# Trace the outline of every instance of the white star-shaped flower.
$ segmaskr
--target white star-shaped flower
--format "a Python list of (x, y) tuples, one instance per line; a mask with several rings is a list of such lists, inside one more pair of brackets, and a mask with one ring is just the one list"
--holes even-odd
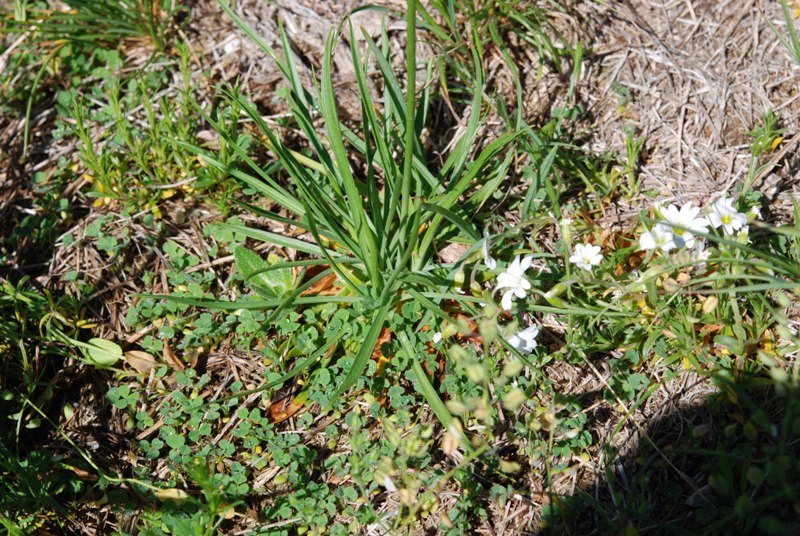
[(527, 290), (531, 289), (531, 284), (524, 276), (525, 271), (530, 267), (532, 260), (532, 256), (526, 256), (522, 258), (518, 255), (510, 265), (506, 269), (506, 271), (498, 275), (497, 280), (498, 282), (495, 291), (502, 289), (509, 289), (504, 292), (501, 301), (501, 305), (504, 310), (510, 310), (515, 296), (518, 298), (525, 298)]
[(531, 326), (522, 331), (519, 332), (508, 339), (508, 343), (515, 349), (524, 354), (530, 354), (537, 346), (536, 338), (539, 333), (539, 327), (535, 325), (531, 325)]
[(661, 208), (660, 213), (663, 220), (661, 223), (673, 234), (673, 241), (677, 247), (686, 247), (690, 248), (695, 245), (695, 233), (707, 233), (709, 223), (707, 219), (699, 217), (700, 208), (694, 206), (691, 201), (683, 205), (679, 210), (674, 204), (665, 208)]
[(586, 244), (577, 244), (575, 247), (574, 253), (569, 259), (570, 262), (585, 270), (590, 271), (594, 266), (598, 266), (602, 261), (603, 257), (600, 247), (588, 243)]
[(715, 228), (722, 226), (725, 234), (729, 236), (734, 234), (734, 232), (739, 230), (748, 223), (746, 214), (737, 211), (733, 205), (734, 199), (726, 197), (718, 200), (712, 204), (708, 219), (711, 225)]
[(660, 249), (666, 253), (675, 248), (676, 245), (670, 228), (662, 224), (658, 224), (650, 230), (642, 234), (639, 241), (640, 249), (645, 250), (651, 250)]

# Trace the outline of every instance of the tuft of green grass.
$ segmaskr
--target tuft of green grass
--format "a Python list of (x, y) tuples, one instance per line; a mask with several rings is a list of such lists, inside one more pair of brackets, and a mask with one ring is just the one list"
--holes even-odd
[[(202, 153), (204, 160), (227, 171), (295, 216), (290, 222), (264, 210), (257, 213), (280, 223), (288, 223), (311, 234), (316, 243), (304, 242), (245, 226), (222, 226), (247, 237), (311, 254), (345, 288), (342, 297), (361, 302), (371, 313), (366, 321), (370, 327), (349, 372), (330, 401), (332, 405), (353, 386), (365, 369), (385, 324), (416, 328), (448, 315), (442, 310), (442, 299), (464, 302), (465, 298), (449, 292), (447, 282), (458, 268), (438, 261), (435, 254), (448, 242), (475, 242), (483, 233), (469, 215), (484, 204), (496, 190), (500, 177), (489, 176), (489, 183), (477, 188), (479, 177), (485, 181), (488, 166), (518, 134), (509, 132), (487, 146), (473, 161), (469, 157), (479, 124), (482, 99), (481, 91), (475, 91), (468, 129), (436, 174), (431, 172), (419, 139), (430, 101), (430, 84), (425, 83), (419, 96), (416, 91), (415, 34), (417, 3), (412, 1), (408, 7), (408, 42), (405, 93), (390, 64), (387, 48), (365, 34), (366, 49), (359, 50), (354, 27), (349, 27), (352, 57), (361, 94), (363, 122), (355, 128), (343, 123), (338, 114), (331, 76), (332, 56), (339, 32), (332, 33), (327, 42), (319, 84), (313, 91), (303, 87), (290, 56), (280, 57), (223, 2), (222, 7), (264, 51), (276, 60), (292, 90), (288, 101), (294, 121), (304, 134), (313, 156), (301, 157), (287, 147), (252, 105), (236, 95), (230, 94), (266, 138), (290, 184), (286, 187), (262, 170), (233, 139), (226, 140), (249, 167), (250, 173), (231, 169), (209, 153)], [(384, 90), (382, 110), (374, 105), (367, 89), (367, 64), (378, 64)], [(397, 311), (397, 306), (414, 298), (424, 304), (423, 310), (408, 318)], [(279, 303), (276, 310), (293, 309), (303, 302), (297, 291)], [(293, 262), (276, 264), (272, 269), (296, 268), (303, 265)], [(365, 161), (364, 169), (353, 169), (352, 158)], [(192, 304), (219, 308), (219, 303), (205, 301)], [(323, 119), (323, 129), (316, 127), (315, 117)], [(478, 82), (484, 77), (476, 64)], [(285, 51), (290, 48), (284, 37)], [(426, 70), (430, 79), (431, 65)]]
[(783, 17), (786, 24), (786, 29), (788, 33), (788, 38), (784, 33), (780, 31), (772, 20), (766, 19), (767, 23), (781, 42), (784, 47), (795, 60), (800, 64), (800, 41), (794, 24), (794, 20), (792, 14), (792, 10), (787, 0), (780, 0)]
[(13, 18), (8, 19), (0, 32), (20, 34), (24, 44), (12, 55), (8, 81), (18, 79), (18, 71), (36, 70), (31, 84), (23, 84), (22, 91), (27, 92), (25, 110), (25, 127), (23, 137), (23, 155), (27, 155), (30, 141), (30, 126), (34, 104), (42, 101), (42, 82), (48, 74), (65, 68), (73, 70), (73, 75), (81, 76), (81, 67), (90, 61), (94, 54), (109, 48), (115, 48), (122, 43), (138, 40), (150, 45), (154, 53), (166, 50), (177, 7), (173, 0), (116, 0), (105, 2), (93, 0), (69, 0), (64, 3), (68, 9), (56, 9), (26, 2), (16, 2)]
[[(192, 152), (176, 144), (176, 140), (186, 143), (195, 141), (201, 117), (195, 108), (197, 96), (189, 64), (190, 51), (187, 45), (179, 44), (177, 48), (178, 56), (173, 67), (183, 85), (174, 89), (170, 84), (172, 69), (140, 71), (128, 80), (120, 79), (110, 70), (98, 71), (100, 84), (85, 94), (75, 89), (60, 92), (56, 97), (64, 119), (59, 132), (60, 137), (76, 137), (81, 167), (86, 171), (80, 176), (91, 185), (90, 195), (98, 205), (116, 202), (122, 205), (121, 211), (148, 209), (157, 217), (162, 217), (158, 204), (176, 195), (191, 197), (206, 191), (215, 191), (224, 199), (228, 199), (234, 190), (225, 175), (216, 168), (208, 166)], [(235, 101), (224, 99), (214, 105), (212, 111), (220, 125), (240, 112)], [(222, 141), (219, 158), (227, 165), (235, 165), (235, 160), (226, 154), (226, 142)], [(233, 138), (241, 147), (248, 148), (249, 140), (245, 134)]]

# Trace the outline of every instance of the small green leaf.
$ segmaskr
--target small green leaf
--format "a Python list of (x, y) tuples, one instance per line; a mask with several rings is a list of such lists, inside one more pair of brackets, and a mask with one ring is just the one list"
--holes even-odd
[(41, 419), (39, 418), (33, 418), (24, 426), (28, 429), (35, 429), (40, 427), (41, 425)]
[(82, 351), (84, 355), (86, 363), (99, 367), (109, 367), (114, 365), (117, 361), (121, 359), (123, 355), (122, 348), (114, 342), (105, 339), (97, 338), (93, 338), (88, 341), (88, 344), (82, 347)]
[(264, 298), (280, 298), (289, 292), (293, 285), (293, 277), (291, 268), (273, 268), (271, 267), (281, 261), (276, 257), (270, 260), (275, 262), (265, 261), (260, 255), (246, 248), (240, 246), (235, 248), (234, 254), (237, 270), (243, 275), (248, 286)]
[(177, 449), (181, 447), (185, 444), (185, 436), (175, 433), (167, 436), (165, 440), (168, 446), (173, 449)]

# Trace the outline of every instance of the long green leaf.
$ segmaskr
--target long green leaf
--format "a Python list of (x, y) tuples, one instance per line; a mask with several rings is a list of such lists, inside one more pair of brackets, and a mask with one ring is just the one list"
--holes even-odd
[[(358, 241), (362, 259), (366, 264), (370, 279), (373, 283), (377, 284), (383, 280), (383, 276), (378, 267), (378, 248), (374, 223), (370, 221), (364, 208), (360, 193), (351, 170), (347, 150), (344, 145), (333, 87), (332, 62), (334, 44), (338, 38), (338, 33), (332, 32), (327, 41), (324, 53), (321, 83), (320, 108), (328, 134), (328, 141), (335, 160), (338, 173), (335, 178), (342, 181), (349, 206), (349, 212), (354, 219), (355, 226), (353, 238)], [(368, 98), (368, 95), (362, 95), (361, 98)]]
[[(201, 299), (170, 295), (141, 294), (140, 297), (147, 298), (161, 299), (175, 303), (214, 310), (234, 311), (239, 310), (258, 310), (269, 309), (280, 306), (285, 303), (285, 299), (275, 299), (269, 300), (257, 299), (236, 301), (230, 302), (217, 300)], [(309, 305), (333, 303), (355, 303), (363, 300), (363, 298), (356, 296), (306, 296), (293, 299), (292, 303), (299, 305)]]
[(318, 256), (322, 256), (326, 253), (333, 258), (342, 257), (339, 253), (328, 250), (323, 251), (319, 245), (270, 232), (258, 229), (254, 229), (243, 225), (227, 223), (218, 223), (217, 227), (241, 234), (252, 239), (268, 242), (278, 246)]
[(453, 421), (453, 417), (441, 399), (430, 381), (421, 364), (420, 359), (410, 343), (408, 334), (401, 334), (399, 338), (401, 345), (412, 364), (412, 368), (416, 381), (417, 388), (426, 400), (434, 413), (445, 429), (449, 427)]
[(435, 204), (427, 203), (423, 203), (423, 208), (429, 211), (440, 215), (455, 225), (468, 237), (478, 241), (481, 237), (480, 233), (475, 229), (474, 225), (470, 224), (468, 221), (451, 210), (439, 206)]
[(475, 86), (473, 99), (471, 103), (470, 112), (466, 130), (451, 152), (444, 164), (439, 174), (440, 181), (450, 178), (454, 179), (460, 176), (466, 163), (474, 144), (476, 134), (480, 125), (480, 121), (483, 92), (483, 72), (477, 52), (473, 49), (473, 64), (477, 77), (475, 81)]
[[(522, 133), (507, 133), (502, 135), (488, 145), (471, 165), (466, 173), (449, 188), (447, 193), (430, 200), (430, 203), (448, 209), (456, 203), (467, 188), (471, 186), (474, 180), (483, 169), (486, 163), (497, 154), (506, 148), (508, 144)], [(443, 218), (440, 214), (436, 214), (432, 219), (420, 244), (421, 259), (428, 259), (433, 255), (432, 245), (439, 232), (438, 228)]]

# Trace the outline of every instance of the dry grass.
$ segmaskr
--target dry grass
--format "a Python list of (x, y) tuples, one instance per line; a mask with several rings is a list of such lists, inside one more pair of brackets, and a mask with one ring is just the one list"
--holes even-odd
[[(800, 106), (796, 89), (800, 66), (788, 55), (765, 20), (781, 21), (780, 6), (776, 1), (736, 0), (717, 2), (676, 0), (671, 1), (633, 1), (611, 2), (605, 8), (593, 4), (591, 17), (608, 23), (596, 25), (593, 60), (588, 63), (583, 94), (597, 134), (591, 146), (598, 151), (624, 151), (623, 126), (630, 125), (647, 138), (640, 172), (644, 179), (644, 190), (654, 190), (662, 200), (701, 201), (721, 192), (730, 192), (746, 175), (750, 157), (748, 132), (759, 126), (764, 116), (771, 108), (780, 114), (790, 140), (799, 127)], [(771, 201), (778, 198), (781, 205), (798, 195), (797, 159), (791, 151), (778, 164), (778, 179), (771, 185), (760, 184)], [(629, 89), (630, 103), (620, 110), (615, 86)]]

